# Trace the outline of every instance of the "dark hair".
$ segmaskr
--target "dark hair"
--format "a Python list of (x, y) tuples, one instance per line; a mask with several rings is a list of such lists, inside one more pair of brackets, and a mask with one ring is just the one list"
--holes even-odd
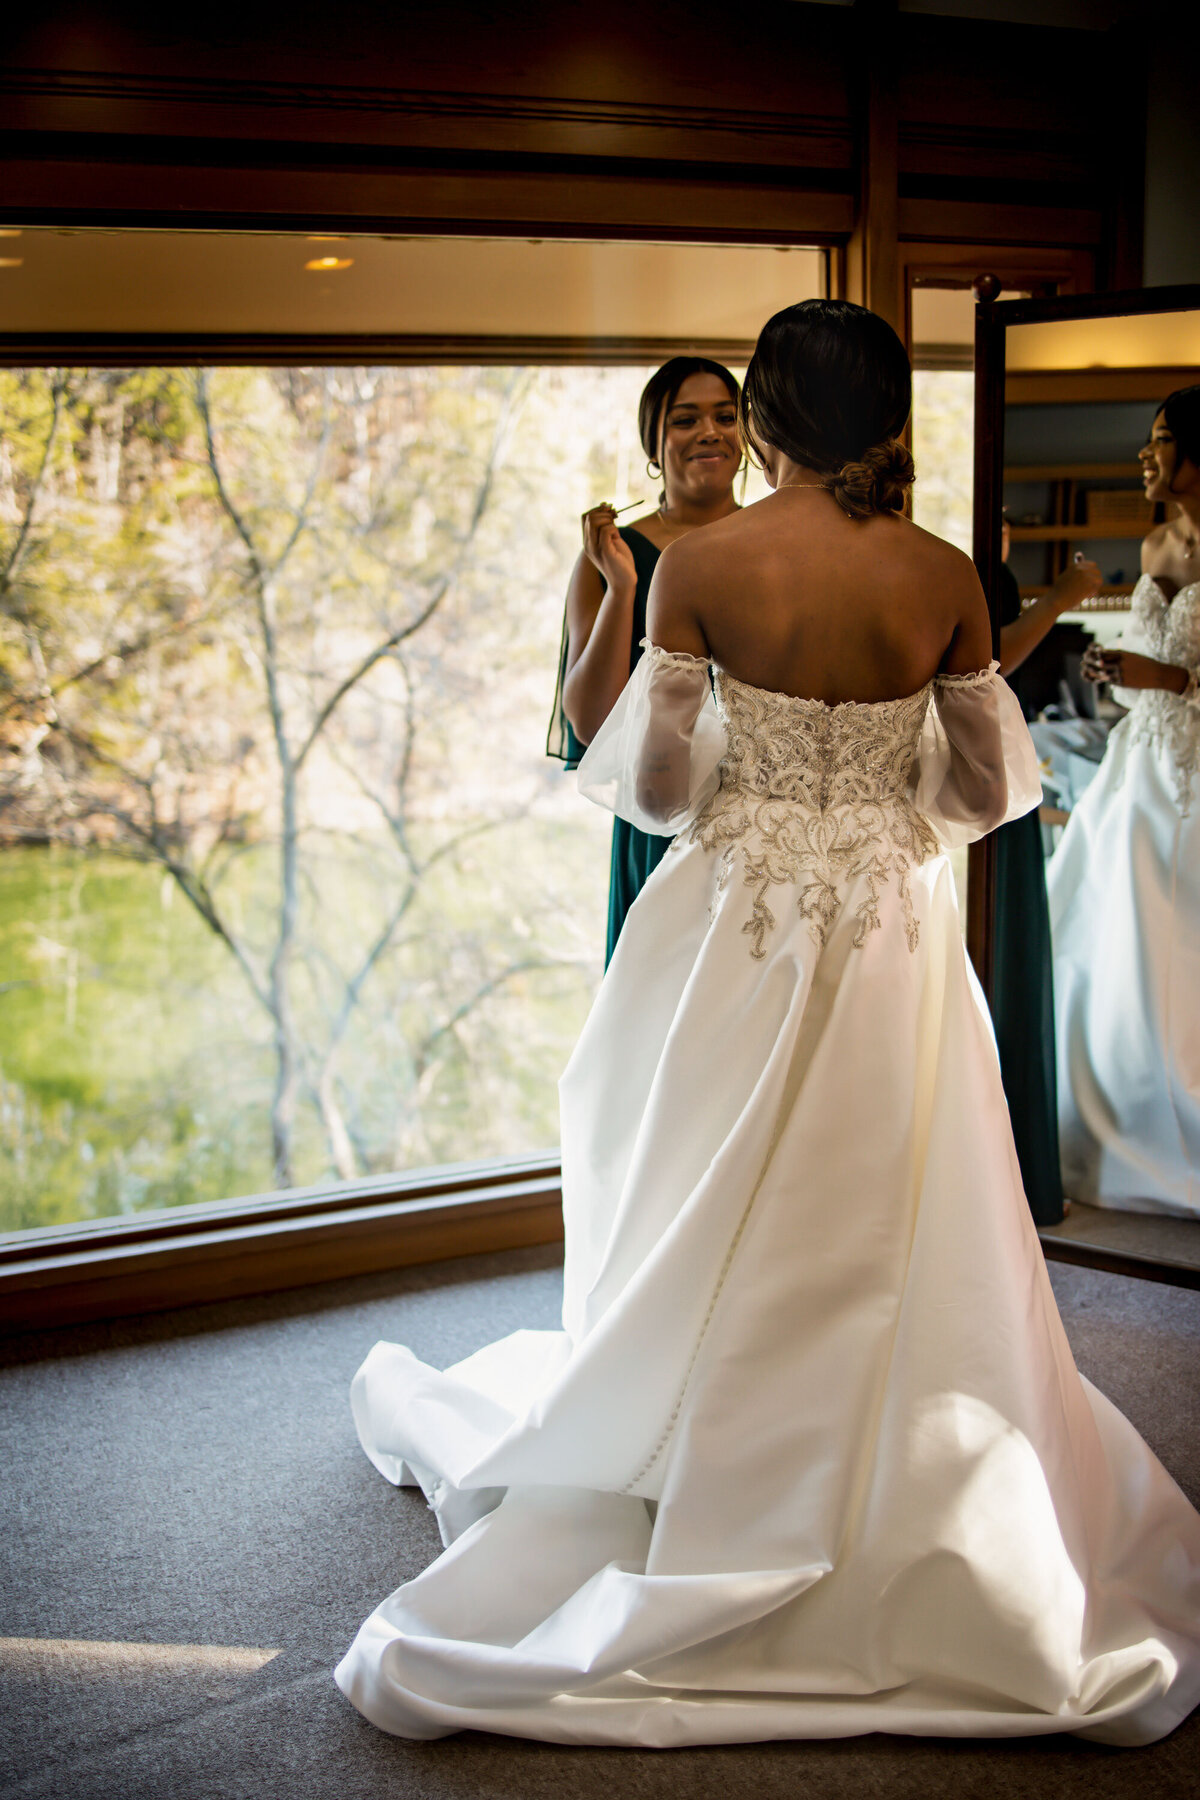
[(1174, 438), (1183, 457), (1200, 467), (1200, 383), (1176, 390), (1155, 410), (1155, 420), (1161, 415)]
[(752, 449), (768, 445), (826, 477), (824, 484), (849, 517), (864, 518), (881, 511), (901, 511), (914, 476), (912, 456), (897, 438), (911, 411), (911, 365), (899, 337), (882, 317), (847, 301), (814, 299), (798, 303), (776, 314), (763, 328), (746, 375), (740, 413), (743, 436)]
[(659, 463), (661, 443), (661, 424), (684, 382), (696, 373), (708, 373), (716, 376), (723, 382), (734, 404), (740, 407), (741, 393), (737, 380), (725, 366), (708, 358), (692, 356), (677, 356), (669, 359), (649, 379), (640, 398), (638, 412), (638, 426), (640, 439), (648, 459)]

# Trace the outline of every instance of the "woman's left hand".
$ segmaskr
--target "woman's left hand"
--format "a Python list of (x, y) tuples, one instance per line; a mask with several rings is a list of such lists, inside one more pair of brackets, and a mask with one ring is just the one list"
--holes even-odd
[(1092, 644), (1085, 653), (1081, 669), (1084, 678), (1097, 683), (1102, 682), (1130, 689), (1163, 689), (1180, 693), (1187, 680), (1186, 671), (1138, 653)]
[(1096, 683), (1120, 683), (1123, 656), (1120, 651), (1108, 649), (1092, 641), (1084, 652), (1081, 664), (1081, 674), (1085, 680)]

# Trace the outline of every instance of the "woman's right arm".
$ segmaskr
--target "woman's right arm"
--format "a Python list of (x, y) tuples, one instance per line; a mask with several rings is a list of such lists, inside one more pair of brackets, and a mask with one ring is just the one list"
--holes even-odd
[[(967, 843), (993, 829), (1009, 815), (1010, 798), (1006, 756), (1006, 730), (1003, 722), (1006, 711), (1014, 713), (1019, 736), (1028, 737), (1014, 694), (993, 669), (991, 616), (974, 565), (964, 556), (955, 555), (951, 593), (956, 618), (952, 636), (934, 684), (935, 729), (923, 736), (916, 805), (928, 815), (940, 839), (948, 845)], [(1031, 778), (1017, 785), (1039, 789), (1034, 755)]]
[(992, 627), (988, 606), (972, 560), (962, 553), (953, 550), (948, 557), (947, 597), (953, 611), (954, 623), (950, 641), (943, 656), (940, 673), (947, 675), (966, 675), (989, 669), (992, 659)]
[(1003, 626), (1000, 635), (1000, 674), (1007, 676), (1015, 671), (1046, 636), (1063, 612), (1074, 609), (1097, 592), (1103, 583), (1102, 573), (1094, 562), (1079, 558), (1060, 574), (1044, 594), (1031, 605), (1024, 608), (1018, 618)]
[(629, 677), (637, 577), (632, 554), (617, 530), (612, 507), (595, 507), (583, 516), (584, 548), (573, 571), (567, 594), (568, 647), (562, 707), (580, 743), (590, 743), (616, 703)]

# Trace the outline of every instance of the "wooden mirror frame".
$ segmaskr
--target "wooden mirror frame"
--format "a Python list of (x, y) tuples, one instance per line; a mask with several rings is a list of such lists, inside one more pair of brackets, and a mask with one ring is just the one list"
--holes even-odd
[[(1110, 293), (1000, 301), (979, 300), (976, 313), (973, 556), (991, 608), (994, 656), (999, 656), (1000, 628), (997, 601), (1001, 541), (1007, 338), (1009, 326), (1149, 315), (1178, 311), (1200, 311), (1200, 283)], [(1055, 1236), (1053, 1228), (1038, 1228), (1046, 1258), (1118, 1274), (1131, 1275), (1189, 1288), (1200, 1288), (1200, 1254), (1195, 1265), (1162, 1256), (1144, 1255)], [(994, 998), (994, 926), (996, 895), (996, 852), (994, 835), (970, 846), (967, 912), (967, 945), (990, 1007)]]

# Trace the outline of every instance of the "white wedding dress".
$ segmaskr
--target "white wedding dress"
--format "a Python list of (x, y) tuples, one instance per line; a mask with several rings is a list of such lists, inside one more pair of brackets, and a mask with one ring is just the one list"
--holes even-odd
[[(1193, 811), (1195, 778), (1200, 760), (1200, 705), (1165, 690), (1116, 690), (1130, 711), (1111, 734), (1100, 769), (1075, 807), (1047, 872), (1054, 960), (1060, 1140), (1064, 1190), (1071, 1196), (1100, 1206), (1200, 1217), (1200, 819)], [(1152, 576), (1140, 577), (1121, 646), (1188, 669), (1200, 665), (1200, 581), (1182, 588), (1169, 604)]]
[(703, 663), (650, 648), (582, 765), (580, 786), (645, 827), (682, 830), (634, 906), (561, 1088), (566, 1259), (562, 1331), (517, 1333), (440, 1374), (395, 1344), (376, 1344), (352, 1385), (353, 1411), (365, 1453), (391, 1482), (420, 1482), (449, 1548), (369, 1617), (336, 1674), (344, 1693), (383, 1730), (424, 1739), (467, 1727), (563, 1742), (655, 1746), (888, 1733), (1005, 1736), (1082, 1730), (1109, 1743), (1143, 1743), (1170, 1731), (1200, 1698), (1200, 1519), (1128, 1422), (1075, 1371), (1022, 1192), (989, 1022), (964, 954), (947, 846), (1038, 801), (1037, 761), (1011, 692), (995, 674), (945, 680), (894, 702), (831, 706), (748, 687)]

